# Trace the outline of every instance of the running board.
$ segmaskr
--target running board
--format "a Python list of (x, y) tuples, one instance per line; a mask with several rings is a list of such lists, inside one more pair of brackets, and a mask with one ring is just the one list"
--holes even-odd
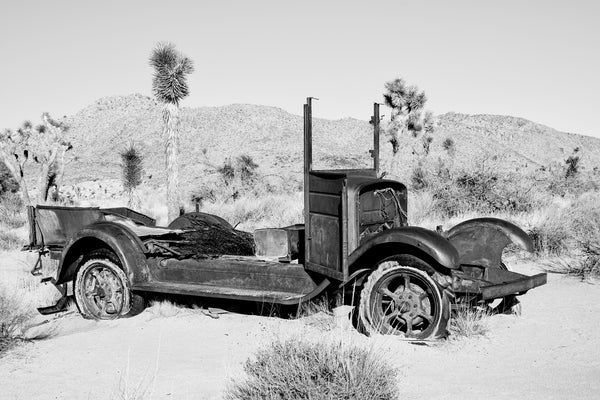
[(278, 291), (268, 291), (264, 290), (223, 287), (204, 284), (189, 284), (170, 282), (136, 284), (132, 289), (138, 291), (164, 293), (216, 298), (231, 299), (287, 305), (298, 304), (302, 302), (307, 301), (321, 293), (329, 284), (329, 280), (325, 279), (309, 293), (298, 293)]

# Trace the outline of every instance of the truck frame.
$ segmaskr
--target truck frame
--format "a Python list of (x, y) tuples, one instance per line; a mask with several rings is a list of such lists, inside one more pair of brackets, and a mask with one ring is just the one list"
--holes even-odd
[(304, 108), (304, 223), (281, 228), (259, 229), (253, 233), (254, 254), (217, 254), (209, 252), (193, 256), (184, 255), (178, 247), (189, 242), (183, 234), (200, 229), (234, 235), (242, 235), (221, 218), (199, 212), (182, 215), (166, 227), (156, 227), (153, 219), (126, 208), (113, 208), (37, 206), (29, 208), (30, 242), (24, 249), (40, 252), (39, 264), (46, 253), (59, 262), (56, 274), (41, 280), (55, 285), (62, 295), (57, 304), (38, 309), (43, 314), (64, 311), (68, 298), (73, 297), (81, 314), (86, 318), (113, 319), (139, 312), (145, 293), (164, 293), (292, 305), (308, 301), (326, 291), (342, 295), (343, 301), (357, 307), (357, 325), (366, 333), (390, 334), (413, 340), (424, 340), (445, 337), (452, 307), (458, 305), (489, 305), (494, 299), (502, 299), (499, 308), (506, 309), (517, 303), (515, 297), (546, 283), (546, 273), (529, 276), (509, 271), (502, 260), (502, 251), (511, 242), (530, 252), (533, 248), (531, 240), (523, 230), (509, 222), (494, 218), (479, 218), (466, 221), (444, 232), (407, 225), (407, 187), (400, 182), (379, 178), (380, 105), (375, 103), (371, 123), (373, 127), (373, 167), (365, 169), (313, 170), (312, 149), (312, 98), (307, 98)]

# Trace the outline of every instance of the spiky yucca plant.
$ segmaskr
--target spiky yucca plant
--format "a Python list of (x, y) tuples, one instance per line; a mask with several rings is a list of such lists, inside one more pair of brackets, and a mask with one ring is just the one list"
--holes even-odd
[(130, 142), (127, 148), (120, 153), (121, 161), (123, 187), (128, 196), (128, 207), (135, 209), (139, 207), (139, 200), (136, 194), (136, 188), (142, 183), (143, 165), (143, 158), (133, 142)]
[(193, 61), (176, 50), (175, 45), (168, 43), (159, 43), (152, 52), (149, 61), (154, 70), (152, 85), (152, 91), (157, 100), (163, 104), (163, 114), (167, 177), (167, 194), (168, 218), (170, 222), (179, 215), (180, 205), (179, 187), (178, 142), (179, 119), (178, 114), (180, 101), (189, 95), (189, 89), (186, 76), (194, 71)]

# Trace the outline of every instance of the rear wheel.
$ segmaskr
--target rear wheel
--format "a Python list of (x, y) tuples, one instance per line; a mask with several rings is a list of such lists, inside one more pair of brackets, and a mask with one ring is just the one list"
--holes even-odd
[[(423, 340), (444, 337), (450, 313), (450, 302), (448, 297), (428, 273), (413, 266), (406, 265), (402, 257), (394, 256), (383, 260), (377, 264), (376, 269), (369, 277), (362, 290), (359, 311), (359, 321), (367, 334), (379, 333), (403, 336), (408, 339)], [(419, 264), (426, 264), (419, 260)]]
[(84, 257), (79, 266), (74, 283), (74, 293), (77, 306), (83, 317), (88, 319), (103, 320), (115, 319), (124, 316), (138, 314), (143, 308), (143, 299), (138, 295), (134, 295), (131, 290), (129, 281), (121, 266), (117, 256), (111, 251), (104, 249), (95, 251)]

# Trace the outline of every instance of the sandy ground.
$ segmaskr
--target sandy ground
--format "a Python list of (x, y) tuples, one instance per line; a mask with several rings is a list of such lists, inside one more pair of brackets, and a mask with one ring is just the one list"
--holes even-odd
[[(423, 399), (503, 399), (510, 398), (533, 399), (591, 399), (600, 397), (600, 336), (596, 330), (600, 324), (600, 286), (560, 275), (550, 275), (548, 284), (521, 297), (523, 312), (521, 317), (501, 315), (490, 318), (490, 331), (485, 337), (445, 341), (426, 346), (394, 341), (390, 338), (370, 339), (352, 331), (324, 330), (327, 325), (312, 317), (294, 320), (229, 313), (213, 319), (194, 309), (175, 310), (151, 308), (134, 318), (102, 322), (86, 321), (74, 313), (54, 319), (35, 329), (52, 330), (55, 336), (45, 340), (32, 342), (12, 350), (0, 360), (0, 399), (96, 399), (119, 398), (170, 399), (221, 399), (228, 382), (241, 378), (243, 362), (259, 347), (275, 339), (290, 336), (340, 338), (374, 348), (400, 369), (399, 384), (404, 398)], [(514, 265), (514, 270), (531, 274), (539, 270), (533, 262)]]

